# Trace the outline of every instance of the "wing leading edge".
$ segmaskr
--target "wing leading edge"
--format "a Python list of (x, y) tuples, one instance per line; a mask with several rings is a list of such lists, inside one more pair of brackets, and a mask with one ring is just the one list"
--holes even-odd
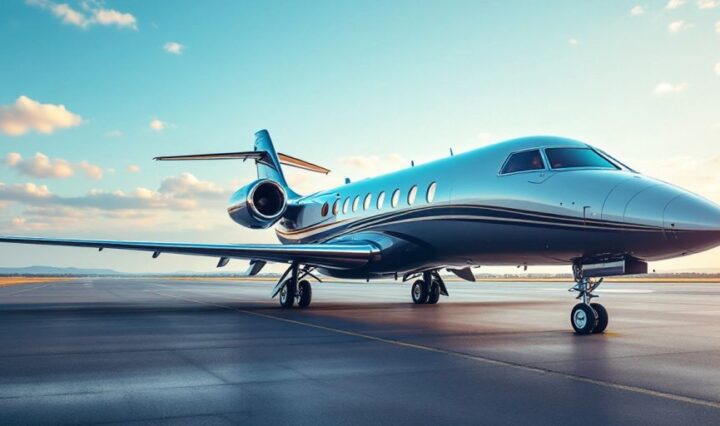
[(207, 244), (185, 243), (129, 241), (73, 239), (66, 239), (14, 236), (0, 236), (0, 243), (9, 243), (60, 246), (85, 247), (103, 249), (114, 249), (144, 251), (153, 252), (153, 258), (162, 253), (203, 256), (224, 258), (253, 259), (275, 262), (286, 263), (294, 261), (309, 265), (343, 269), (361, 267), (380, 254), (380, 248), (368, 243), (320, 244), (300, 244), (292, 245), (270, 244), (245, 245), (239, 244)]

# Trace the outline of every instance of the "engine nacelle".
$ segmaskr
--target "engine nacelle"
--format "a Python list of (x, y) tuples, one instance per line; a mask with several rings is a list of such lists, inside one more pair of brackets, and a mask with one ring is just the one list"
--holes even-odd
[(287, 198), (286, 191), (277, 183), (271, 180), (266, 179), (262, 179), (251, 183), (241, 188), (234, 193), (229, 200), (230, 204), (228, 208), (228, 212), (233, 221), (246, 227), (258, 229), (267, 228), (271, 226), (279, 220), (285, 212), (287, 207)]

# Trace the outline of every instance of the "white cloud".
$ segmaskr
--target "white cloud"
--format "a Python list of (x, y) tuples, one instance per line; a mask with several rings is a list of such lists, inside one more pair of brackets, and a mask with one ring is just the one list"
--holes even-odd
[(178, 55), (181, 54), (185, 46), (179, 43), (175, 42), (166, 42), (163, 47), (166, 52), (170, 53)]
[(84, 173), (86, 177), (93, 180), (97, 180), (102, 179), (103, 173), (103, 169), (96, 165), (91, 164), (86, 161), (81, 161), (78, 166)]
[(686, 2), (686, 0), (669, 0), (666, 6), (666, 9), (676, 9), (685, 4)]
[(67, 128), (77, 126), (82, 123), (82, 118), (66, 109), (64, 105), (42, 104), (25, 96), (19, 96), (13, 105), (0, 105), (0, 130), (7, 135), (12, 136), (20, 136), (32, 130), (45, 134), (49, 134), (60, 128)]
[(51, 159), (42, 153), (38, 153), (31, 159), (24, 161), (19, 153), (9, 153), (6, 157), (6, 164), (12, 168), (16, 169), (21, 174), (41, 178), (67, 178), (72, 176), (74, 172), (72, 165), (64, 159)]
[(92, 1), (84, 1), (81, 3), (82, 11), (73, 8), (66, 3), (56, 3), (50, 0), (26, 0), (26, 4), (48, 10), (54, 15), (62, 20), (63, 23), (80, 27), (85, 28), (95, 25), (107, 26), (114, 25), (121, 28), (126, 28), (137, 30), (137, 20), (132, 14), (102, 7), (102, 2)]
[(686, 91), (689, 86), (687, 82), (683, 82), (675, 84), (667, 82), (662, 82), (657, 84), (654, 90), (654, 93), (661, 96), (674, 94), (678, 94)]
[(116, 11), (118, 10), (101, 8), (94, 11), (94, 22), (95, 22), (101, 25), (115, 25), (122, 28), (123, 27), (129, 28), (137, 30), (137, 23), (136, 19), (132, 14)]
[(699, 9), (711, 9), (720, 6), (720, 1), (716, 0), (697, 0), (697, 5)]
[(37, 185), (33, 183), (17, 184), (7, 185), (1, 182), (0, 183), (0, 199), (4, 201), (16, 201), (30, 203), (42, 202), (53, 197), (46, 185)]
[(645, 11), (644, 7), (640, 5), (635, 5), (630, 11), (630, 15), (635, 16), (643, 15), (645, 12)]
[(149, 126), (153, 131), (157, 131), (158, 132), (162, 131), (167, 127), (167, 123), (158, 119), (152, 119), (149, 124)]
[(86, 17), (81, 13), (73, 9), (67, 4), (51, 4), (50, 9), (54, 15), (62, 19), (64, 23), (78, 26), (82, 27), (86, 27), (89, 23)]
[(668, 31), (674, 34), (678, 33), (683, 30), (687, 29), (688, 27), (687, 23), (683, 20), (679, 20), (673, 22), (668, 25)]
[(68, 178), (74, 175), (76, 168), (82, 170), (87, 178), (95, 180), (101, 179), (103, 175), (103, 169), (96, 165), (91, 164), (86, 161), (82, 161), (76, 165), (74, 165), (63, 159), (51, 159), (43, 153), (36, 153), (34, 157), (26, 160), (18, 153), (13, 152), (6, 155), (6, 164), (17, 171), (21, 174), (38, 178), (52, 178), (61, 179)]
[(176, 198), (215, 198), (222, 199), (230, 195), (229, 191), (224, 190), (212, 182), (200, 180), (191, 173), (185, 172), (178, 176), (172, 176), (163, 179), (158, 192), (162, 194), (171, 194)]
[(130, 173), (136, 173), (140, 172), (141, 168), (137, 165), (129, 165), (126, 167), (126, 171)]
[(568, 42), (571, 46), (575, 46), (579, 44), (578, 40), (574, 38), (570, 38), (568, 41)]

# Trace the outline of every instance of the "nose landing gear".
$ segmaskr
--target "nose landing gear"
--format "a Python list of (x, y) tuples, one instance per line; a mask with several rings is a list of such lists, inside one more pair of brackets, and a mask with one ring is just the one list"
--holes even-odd
[(608, 314), (604, 306), (598, 303), (591, 303), (592, 298), (599, 297), (593, 293), (600, 285), (603, 281), (603, 278), (595, 280), (586, 277), (582, 277), (578, 267), (574, 269), (576, 280), (576, 284), (567, 291), (574, 292), (578, 292), (576, 299), (581, 299), (581, 302), (574, 306), (571, 312), (571, 324), (576, 333), (583, 335), (588, 334), (603, 333), (608, 325)]

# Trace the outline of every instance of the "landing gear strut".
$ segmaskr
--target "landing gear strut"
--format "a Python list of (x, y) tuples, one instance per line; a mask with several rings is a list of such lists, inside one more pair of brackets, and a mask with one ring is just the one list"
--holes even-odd
[(603, 278), (595, 280), (587, 277), (583, 277), (580, 266), (574, 265), (573, 270), (576, 282), (574, 286), (567, 291), (579, 293), (576, 298), (582, 301), (574, 306), (571, 312), (571, 324), (576, 333), (581, 335), (599, 333), (604, 332), (608, 324), (608, 314), (604, 306), (598, 303), (591, 303), (592, 298), (599, 297), (592, 293), (603, 283)]
[[(312, 298), (312, 287), (309, 281), (302, 278), (310, 276), (320, 281), (320, 279), (311, 273), (312, 268), (306, 267), (300, 270), (298, 263), (293, 263), (287, 271), (283, 274), (273, 290), (272, 297), (279, 296), (279, 303), (284, 308), (292, 308), (296, 303), (299, 308), (305, 308), (310, 305)], [(292, 275), (285, 279), (288, 274)]]
[(437, 304), (441, 295), (449, 296), (444, 282), (437, 271), (427, 271), (422, 273), (423, 277), (422, 279), (417, 279), (413, 284), (411, 290), (411, 295), (412, 299), (415, 304)]

